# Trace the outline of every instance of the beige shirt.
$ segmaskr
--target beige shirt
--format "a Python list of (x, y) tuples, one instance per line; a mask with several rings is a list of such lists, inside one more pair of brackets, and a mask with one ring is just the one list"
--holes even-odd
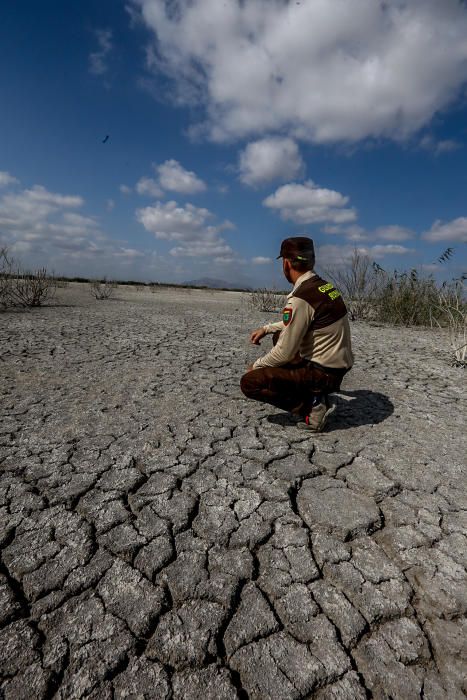
[(312, 305), (303, 299), (294, 296), (301, 284), (315, 276), (315, 272), (309, 271), (300, 276), (287, 298), (286, 308), (291, 309), (291, 316), (288, 325), (281, 321), (265, 325), (264, 328), (268, 334), (280, 331), (279, 339), (276, 345), (264, 356), (258, 359), (254, 364), (253, 368), (268, 367), (279, 367), (289, 362), (299, 353), (301, 357), (314, 361), (326, 367), (339, 368), (351, 368), (354, 360), (351, 347), (350, 327), (347, 314), (333, 323), (323, 328), (313, 329), (312, 324), (315, 314), (315, 310)]

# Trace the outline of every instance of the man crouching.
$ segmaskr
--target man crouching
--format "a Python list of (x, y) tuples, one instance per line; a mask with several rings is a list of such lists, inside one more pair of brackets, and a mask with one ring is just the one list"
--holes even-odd
[(284, 275), (293, 286), (282, 315), (282, 321), (266, 325), (253, 331), (249, 340), (257, 345), (266, 334), (274, 333), (272, 349), (248, 368), (241, 380), (241, 389), (246, 397), (273, 405), (277, 407), (303, 417), (303, 421), (298, 423), (298, 427), (318, 432), (322, 431), (332, 410), (328, 395), (339, 389), (343, 378), (353, 364), (350, 329), (346, 307), (340, 293), (333, 284), (322, 279), (313, 271), (315, 260), (313, 241), (307, 237), (294, 237), (283, 240), (278, 258), (282, 257)]

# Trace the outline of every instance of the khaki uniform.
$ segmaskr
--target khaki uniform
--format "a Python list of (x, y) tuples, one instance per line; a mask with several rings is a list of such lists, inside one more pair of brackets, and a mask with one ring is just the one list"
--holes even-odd
[(243, 393), (250, 398), (269, 403), (292, 412), (305, 414), (309, 412), (314, 393), (328, 393), (338, 390), (344, 374), (352, 367), (354, 360), (351, 345), (350, 329), (346, 307), (338, 290), (313, 272), (309, 271), (300, 276), (288, 297), (282, 320), (263, 326), (267, 333), (275, 333), (275, 345), (269, 352), (254, 363), (253, 370), (242, 376), (241, 385)]

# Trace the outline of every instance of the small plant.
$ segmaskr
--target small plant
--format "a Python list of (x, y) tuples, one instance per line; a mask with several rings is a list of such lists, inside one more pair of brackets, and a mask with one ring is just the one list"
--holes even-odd
[(44, 267), (33, 272), (22, 272), (18, 271), (15, 275), (13, 284), (16, 297), (21, 301), (24, 306), (31, 307), (39, 307), (44, 302), (53, 298), (56, 291), (56, 284), (53, 276), (49, 275)]
[(373, 298), (379, 282), (379, 272), (383, 269), (371, 261), (369, 257), (363, 254), (355, 248), (348, 264), (345, 268), (329, 270), (325, 274), (343, 294), (346, 305), (349, 311), (349, 315), (352, 320), (361, 320), (373, 317)]
[(37, 307), (47, 300), (53, 298), (56, 290), (56, 282), (53, 276), (48, 274), (46, 269), (42, 268), (32, 272), (27, 272), (22, 270), (9, 255), (6, 247), (0, 250), (0, 305), (4, 308), (19, 306), (20, 307)]
[(12, 297), (12, 274), (13, 262), (9, 256), (6, 248), (0, 248), (0, 306), (3, 308), (14, 305)]
[(108, 281), (105, 276), (102, 281), (98, 280), (92, 280), (90, 283), (90, 291), (93, 296), (98, 300), (109, 299), (112, 295), (117, 286), (116, 282)]
[[(453, 354), (453, 364), (456, 366), (467, 367), (467, 300), (465, 292), (465, 282), (467, 278), (467, 274), (464, 273), (460, 278), (454, 279), (450, 283), (444, 282), (438, 292), (438, 302), (436, 307), (441, 314), (442, 323), (436, 318), (432, 319), (441, 328), (443, 323), (448, 328), (450, 348)], [(447, 248), (438, 259), (438, 262), (444, 262), (450, 259), (453, 252), (453, 248)]]
[(281, 310), (285, 303), (285, 296), (273, 290), (269, 290), (265, 288), (260, 288), (248, 294), (247, 301), (249, 307), (254, 310), (265, 312), (276, 312)]
[(379, 273), (379, 284), (374, 295), (375, 316), (378, 321), (403, 326), (428, 326), (442, 313), (437, 309), (438, 291), (435, 281), (432, 277), (421, 277), (415, 268), (408, 272), (399, 273), (396, 269), (391, 275), (382, 270)]

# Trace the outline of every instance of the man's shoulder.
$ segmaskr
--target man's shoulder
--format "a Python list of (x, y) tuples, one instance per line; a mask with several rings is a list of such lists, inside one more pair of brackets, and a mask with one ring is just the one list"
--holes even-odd
[(303, 281), (303, 282), (293, 293), (293, 297), (307, 301), (309, 300), (310, 295), (314, 296), (318, 296), (329, 289), (334, 288), (334, 285), (315, 274), (314, 276)]

